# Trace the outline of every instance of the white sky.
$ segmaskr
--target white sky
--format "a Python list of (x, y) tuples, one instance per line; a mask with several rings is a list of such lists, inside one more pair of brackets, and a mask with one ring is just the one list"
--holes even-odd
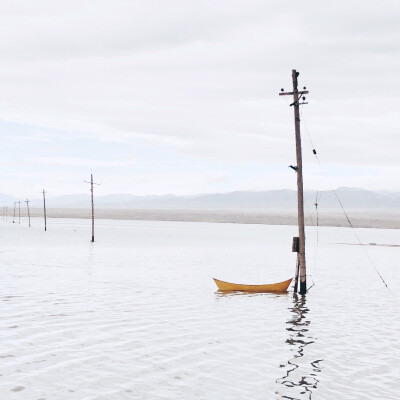
[[(196, 1), (95, 0), (91, 1), (0, 1), (0, 144), (0, 192), (20, 196), (38, 197), (43, 186), (52, 195), (83, 193), (89, 188), (83, 183), (92, 170), (101, 184), (96, 193), (177, 194), (295, 188), (295, 175), (287, 166), (295, 163), (293, 113), (289, 100), (278, 96), (281, 87), (290, 90), (292, 67), (300, 71), (299, 84), (310, 89), (309, 104), (302, 109), (305, 174), (305, 187), (310, 189), (349, 186), (371, 189), (400, 190), (399, 126), (400, 106), (400, 2), (392, 0), (365, 1), (236, 1), (232, 0)], [(307, 131), (311, 136), (326, 171), (321, 171), (313, 159)]]

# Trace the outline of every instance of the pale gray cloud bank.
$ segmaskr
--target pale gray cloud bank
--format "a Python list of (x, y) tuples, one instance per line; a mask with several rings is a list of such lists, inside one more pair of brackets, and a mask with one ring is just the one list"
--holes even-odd
[[(398, 72), (400, 68), (400, 4), (396, 1), (253, 1), (75, 1), (61, 2), (37, 0), (8, 2), (1, 1), (0, 30), (0, 131), (3, 136), (16, 136), (12, 122), (25, 126), (19, 146), (9, 144), (7, 161), (22, 165), (29, 160), (37, 160), (36, 169), (24, 183), (22, 170), (13, 172), (19, 179), (10, 178), (12, 173), (3, 169), (0, 176), (0, 191), (37, 190), (44, 182), (55, 186), (62, 167), (63, 185), (57, 185), (59, 194), (79, 190), (77, 167), (87, 168), (91, 165), (103, 176), (109, 191), (127, 191), (139, 194), (175, 192), (184, 194), (205, 191), (282, 188), (294, 185), (293, 178), (284, 168), (294, 159), (292, 111), (286, 100), (277, 96), (281, 87), (289, 88), (291, 68), (300, 70), (301, 83), (310, 89), (309, 104), (304, 110), (304, 142), (308, 141), (306, 126), (335, 185), (347, 184), (372, 188), (400, 189), (397, 178), (400, 171), (398, 152), (400, 137), (398, 133), (400, 80)], [(324, 185), (324, 178), (310, 165), (305, 183), (310, 187)], [(41, 149), (30, 145), (33, 140), (40, 141), (43, 137), (51, 142)], [(305, 148), (305, 162), (312, 162), (311, 152)], [(137, 164), (141, 161), (149, 170), (137, 170)], [(197, 177), (196, 183), (190, 184), (190, 174)], [(152, 177), (144, 186), (142, 177)], [(127, 175), (132, 188), (126, 188)], [(121, 170), (106, 170), (120, 165)], [(42, 167), (53, 164), (51, 171)], [(257, 167), (261, 171), (258, 177), (254, 172)], [(129, 155), (135, 163), (127, 161)]]

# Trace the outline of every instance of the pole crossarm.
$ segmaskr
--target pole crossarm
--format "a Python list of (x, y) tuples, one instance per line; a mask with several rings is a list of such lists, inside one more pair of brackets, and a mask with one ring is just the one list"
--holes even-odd
[[(294, 95), (294, 92), (280, 92), (279, 94), (280, 96), (287, 95)], [(305, 94), (309, 94), (309, 91), (305, 90), (307, 91), (302, 91), (297, 93), (299, 97), (300, 96), (301, 96)]]

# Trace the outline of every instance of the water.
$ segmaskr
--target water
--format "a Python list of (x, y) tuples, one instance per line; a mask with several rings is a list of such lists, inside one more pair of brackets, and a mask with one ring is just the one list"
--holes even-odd
[[(285, 280), (293, 275), (295, 256), (291, 251), (291, 239), (297, 227), (174, 222), (97, 221), (96, 243), (90, 243), (90, 220), (49, 220), (49, 231), (44, 233), (41, 220), (34, 220), (32, 227), (0, 222), (1, 307), (0, 312), (0, 399), (37, 400), (186, 399), (399, 399), (400, 338), (399, 296), (400, 282), (398, 267), (400, 248), (372, 246), (366, 248), (370, 258), (390, 285), (391, 292), (385, 288), (360, 247), (334, 243), (355, 243), (351, 230), (343, 228), (320, 228), (317, 261), (314, 228), (307, 229), (309, 286), (316, 282), (305, 298), (286, 294), (222, 294), (217, 292), (211, 277), (242, 283), (267, 283)], [(400, 244), (400, 233), (394, 230), (358, 229), (359, 236), (365, 242)]]

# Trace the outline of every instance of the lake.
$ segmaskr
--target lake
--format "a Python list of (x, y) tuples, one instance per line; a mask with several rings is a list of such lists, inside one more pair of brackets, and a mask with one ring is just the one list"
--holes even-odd
[[(400, 276), (399, 271), (400, 247), (358, 246), (352, 230), (347, 228), (319, 227), (318, 236), (315, 227), (306, 228), (308, 285), (314, 284), (305, 297), (288, 294), (223, 294), (217, 292), (212, 277), (239, 283), (259, 284), (283, 281), (294, 275), (296, 254), (291, 252), (292, 236), (296, 236), (297, 227), (209, 223), (96, 220), (96, 243), (91, 243), (90, 220), (68, 219), (49, 219), (46, 233), (41, 220), (35, 218), (30, 229), (24, 219), (20, 225), (0, 220), (1, 311), (0, 316), (0, 399), (41, 400), (182, 399), (269, 399), (399, 399), (400, 329)], [(400, 244), (400, 231), (380, 229), (356, 229), (363, 243)], [(390, 291), (384, 286), (369, 259), (388, 283)]]

